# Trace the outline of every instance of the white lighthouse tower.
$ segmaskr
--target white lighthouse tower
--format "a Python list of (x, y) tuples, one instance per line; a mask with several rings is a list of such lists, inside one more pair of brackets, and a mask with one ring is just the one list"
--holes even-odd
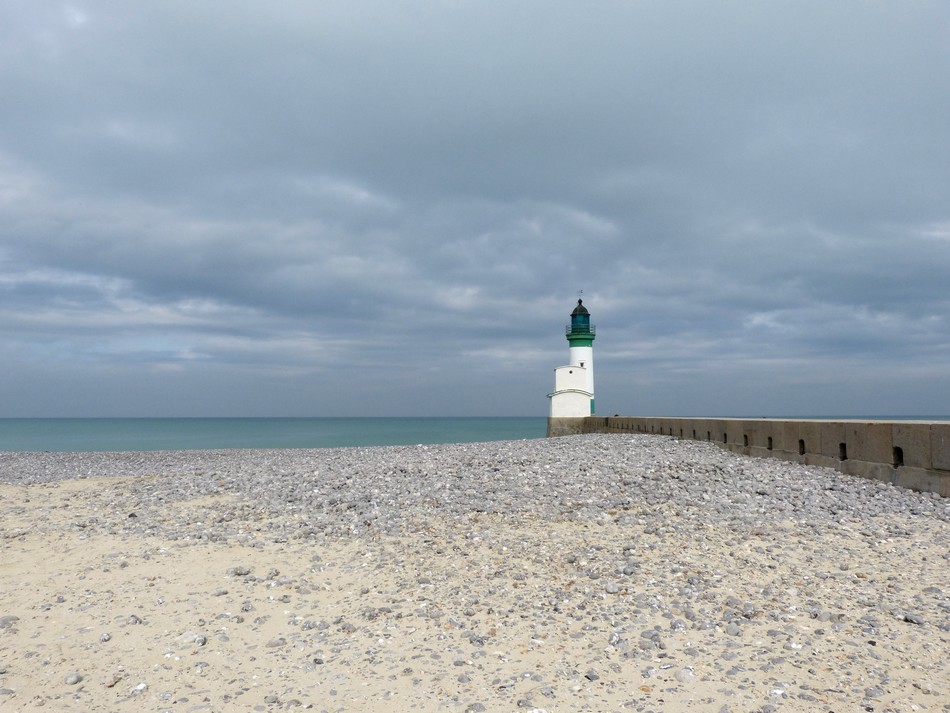
[(595, 414), (593, 366), (593, 352), (592, 345), (596, 335), (596, 329), (590, 322), (590, 314), (583, 305), (582, 300), (578, 299), (577, 305), (571, 314), (571, 322), (566, 328), (566, 337), (569, 343), (569, 364), (555, 369), (555, 391), (549, 395), (551, 405), (549, 418), (581, 418)]

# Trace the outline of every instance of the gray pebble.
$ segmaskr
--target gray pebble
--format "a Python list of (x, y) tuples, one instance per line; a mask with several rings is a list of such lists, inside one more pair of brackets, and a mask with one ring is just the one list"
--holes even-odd
[(674, 678), (678, 681), (684, 683), (691, 681), (694, 677), (694, 673), (692, 667), (686, 667), (676, 671)]

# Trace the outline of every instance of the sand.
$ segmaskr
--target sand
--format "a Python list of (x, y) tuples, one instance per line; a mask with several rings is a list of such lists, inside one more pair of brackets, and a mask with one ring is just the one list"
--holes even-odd
[[(626, 505), (597, 517), (575, 518), (487, 512), (447, 513), (435, 508), (429, 517), (415, 517), (398, 532), (287, 538), (253, 518), (228, 525), (242, 534), (220, 541), (123, 529), (134, 511), (115, 507), (136, 484), (130, 477), (87, 478), (26, 485), (0, 484), (0, 710), (127, 711), (852, 711), (950, 711), (950, 527), (941, 518), (897, 513), (822, 529), (790, 518), (752, 527), (740, 535), (713, 519), (682, 530), (655, 526), (658, 521), (677, 522), (678, 504)], [(239, 512), (236, 493), (220, 493), (176, 501), (174, 517), (213, 520), (216, 512)]]

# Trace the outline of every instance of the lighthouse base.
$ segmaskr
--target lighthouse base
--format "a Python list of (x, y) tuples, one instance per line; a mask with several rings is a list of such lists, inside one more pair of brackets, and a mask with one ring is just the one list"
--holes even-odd
[(551, 437), (573, 435), (581, 434), (586, 432), (588, 419), (584, 417), (549, 417), (547, 423), (547, 436)]

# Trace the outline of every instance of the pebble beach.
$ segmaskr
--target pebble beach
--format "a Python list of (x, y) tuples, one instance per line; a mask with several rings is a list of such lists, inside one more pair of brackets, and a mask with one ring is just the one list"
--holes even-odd
[(718, 713), (805, 711), (950, 711), (950, 500), (820, 468), (732, 454), (712, 444), (658, 436), (592, 434), (551, 439), (407, 447), (118, 453), (0, 453), (0, 711), (535, 711), (714, 711)]

